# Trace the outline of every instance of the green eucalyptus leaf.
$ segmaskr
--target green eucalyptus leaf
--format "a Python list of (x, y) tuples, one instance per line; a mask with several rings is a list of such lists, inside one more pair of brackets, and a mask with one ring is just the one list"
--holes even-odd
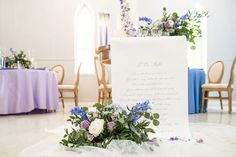
[(147, 134), (148, 132), (155, 133), (155, 131), (151, 128), (147, 128), (144, 130)]
[(150, 113), (145, 112), (144, 117), (148, 119), (150, 118)]
[(156, 120), (157, 119), (159, 118), (159, 114), (158, 113), (154, 113), (153, 116)]
[(82, 107), (82, 110), (86, 112), (88, 111), (88, 107)]
[(159, 124), (159, 121), (155, 119), (153, 121), (153, 125), (156, 126), (160, 125)]

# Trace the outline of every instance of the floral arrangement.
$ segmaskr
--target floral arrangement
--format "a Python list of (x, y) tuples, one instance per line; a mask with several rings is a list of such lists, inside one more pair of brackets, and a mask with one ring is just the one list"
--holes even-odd
[(142, 37), (149, 36), (185, 36), (187, 40), (191, 44), (191, 48), (194, 49), (196, 48), (196, 41), (197, 37), (201, 37), (202, 33), (202, 31), (200, 27), (201, 25), (201, 18), (206, 17), (208, 16), (208, 12), (202, 11), (204, 12), (200, 12), (194, 11), (193, 12), (189, 11), (185, 14), (183, 16), (179, 16), (177, 12), (169, 13), (167, 12), (166, 8), (163, 8), (163, 16), (161, 19), (155, 20), (154, 21), (150, 18), (146, 17), (139, 17), (139, 21), (144, 22), (141, 26), (139, 26), (138, 30), (134, 28), (133, 24), (130, 19), (129, 14), (130, 10), (128, 2), (125, 1), (127, 0), (120, 0), (121, 4), (121, 8), (122, 12), (121, 17), (122, 17), (123, 29), (126, 32), (127, 36), (144, 36)]
[(135, 37), (138, 36), (138, 32), (136, 28), (135, 28), (133, 23), (132, 22), (130, 15), (130, 13), (129, 13), (131, 9), (130, 10), (129, 3), (125, 0), (120, 0), (121, 8), (121, 20), (123, 24), (123, 29), (127, 36)]
[(12, 68), (17, 67), (18, 62), (22, 67), (23, 67), (27, 69), (31, 68), (32, 62), (28, 59), (26, 53), (25, 55), (24, 51), (20, 51), (20, 53), (15, 52), (11, 47), (10, 51), (12, 54), (12, 56), (8, 57), (7, 60), (7, 68)]
[(156, 133), (150, 126), (151, 122), (155, 126), (159, 125), (158, 117), (159, 119), (159, 114), (151, 112), (151, 109), (148, 101), (142, 103), (138, 103), (130, 109), (127, 106), (127, 110), (123, 109), (121, 106), (112, 104), (110, 100), (107, 105), (103, 105), (96, 103), (93, 107), (89, 109), (85, 107), (74, 107), (71, 111), (71, 115), (68, 120), (72, 125), (71, 131), (65, 128), (65, 134), (63, 138), (60, 143), (61, 144), (67, 147), (73, 148), (77, 148), (81, 146), (92, 146), (106, 148), (109, 143), (113, 140), (129, 140), (133, 141), (138, 144), (145, 142), (152, 142), (152, 140), (148, 138), (148, 133)]

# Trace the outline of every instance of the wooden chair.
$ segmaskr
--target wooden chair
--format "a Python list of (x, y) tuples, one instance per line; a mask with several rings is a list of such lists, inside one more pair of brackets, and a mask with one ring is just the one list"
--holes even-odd
[[(50, 70), (54, 72), (56, 77), (57, 83), (58, 85), (62, 85), (63, 84), (64, 76), (64, 67), (61, 65), (57, 65), (53, 66)], [(59, 91), (60, 95), (61, 98), (63, 94), (63, 93)], [(62, 102), (64, 108), (64, 101), (62, 98)]]
[[(76, 78), (73, 85), (58, 85), (58, 89), (61, 94), (60, 99), (62, 101), (63, 107), (64, 109), (64, 100), (67, 99), (74, 99), (75, 105), (76, 106), (78, 106), (78, 95), (79, 87), (80, 73), (81, 64), (80, 64), (78, 69), (77, 71)], [(63, 96), (63, 92), (73, 92), (74, 96), (72, 97), (65, 97)]]
[(60, 84), (58, 85), (63, 84), (64, 76), (64, 67), (61, 65), (56, 65), (54, 66), (50, 69), (50, 70), (54, 72), (55, 72), (56, 77), (57, 81), (57, 84)]
[(99, 60), (97, 56), (93, 58), (95, 59), (94, 60), (96, 75), (98, 86), (98, 102), (100, 103), (102, 100), (102, 104), (106, 103), (107, 100), (112, 98), (112, 88), (111, 83), (110, 85), (107, 81), (108, 79), (108, 75), (105, 69), (105, 65), (100, 61)]
[(97, 55), (99, 56), (99, 60), (103, 63), (107, 64), (111, 64), (111, 61), (109, 57), (110, 49), (110, 45), (105, 45), (101, 46), (100, 45), (97, 49), (96, 47), (96, 51), (95, 49)]
[[(202, 85), (202, 99), (201, 108), (201, 112), (203, 112), (205, 104), (205, 99), (206, 101), (206, 106), (207, 104), (208, 99), (220, 99), (221, 105), (221, 109), (223, 109), (222, 101), (223, 99), (227, 99), (228, 101), (228, 112), (231, 113), (232, 111), (232, 94), (233, 90), (234, 74), (234, 70), (236, 62), (236, 56), (231, 66), (230, 74), (230, 78), (227, 84), (222, 84), (221, 81), (223, 76), (223, 72), (219, 73), (218, 77), (217, 79), (217, 75), (212, 75), (216, 77), (213, 80), (211, 76), (212, 69), (212, 67), (214, 71), (218, 70), (214, 64), (209, 68), (208, 75), (209, 83)], [(210, 97), (208, 96), (209, 92), (213, 92), (211, 91), (215, 91), (219, 93), (219, 97), (213, 96)], [(221, 92), (226, 92), (228, 93), (228, 97), (223, 97), (221, 96)], [(217, 62), (215, 63), (219, 64), (221, 63)], [(225, 71), (224, 70), (220, 70), (223, 71)], [(224, 69), (224, 65), (223, 68)]]

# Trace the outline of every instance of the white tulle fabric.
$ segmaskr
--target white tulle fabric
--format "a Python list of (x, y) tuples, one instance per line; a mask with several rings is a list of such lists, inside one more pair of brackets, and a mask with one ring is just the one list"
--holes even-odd
[(195, 157), (235, 157), (236, 155), (236, 127), (225, 125), (212, 124), (202, 123), (194, 123), (190, 125), (191, 132), (194, 139), (202, 139), (205, 141), (202, 143), (197, 143), (193, 141), (188, 142), (179, 140), (180, 141), (172, 141), (161, 139), (159, 141), (159, 146), (151, 145), (147, 143), (140, 145), (135, 144), (131, 141), (114, 141), (110, 143), (107, 149), (98, 148), (94, 147), (82, 147), (78, 149), (66, 149), (58, 144), (64, 132), (63, 131), (65, 126), (60, 127), (56, 129), (47, 131), (52, 133), (52, 135), (38, 143), (29, 147), (22, 151), (19, 157), (80, 157), (145, 157), (190, 157), (188, 156)]

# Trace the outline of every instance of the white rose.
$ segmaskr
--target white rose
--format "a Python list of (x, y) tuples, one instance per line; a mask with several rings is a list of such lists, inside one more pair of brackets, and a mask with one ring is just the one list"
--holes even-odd
[(98, 135), (103, 131), (104, 125), (104, 120), (102, 119), (94, 119), (96, 120), (92, 121), (89, 127), (89, 133), (93, 135), (94, 135), (94, 137), (100, 136)]

